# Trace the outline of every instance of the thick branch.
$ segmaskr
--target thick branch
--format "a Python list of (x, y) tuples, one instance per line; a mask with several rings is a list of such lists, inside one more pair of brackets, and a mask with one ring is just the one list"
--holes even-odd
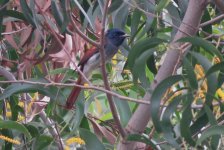
[[(174, 41), (170, 44), (170, 48), (168, 49), (166, 57), (163, 64), (162, 65), (157, 74), (154, 81), (151, 85), (150, 88), (152, 92), (158, 85), (161, 81), (168, 77), (172, 75), (174, 71), (180, 62), (180, 58), (182, 54), (179, 49), (179, 48), (181, 44), (179, 43), (175, 43), (177, 40), (188, 35), (195, 35), (199, 26), (200, 21), (203, 14), (204, 9), (208, 1), (204, 0), (190, 0), (188, 6), (187, 10), (182, 23), (180, 26), (180, 31), (179, 29), (174, 39)], [(150, 106), (141, 104), (139, 106), (129, 121), (129, 122), (126, 128), (127, 132), (132, 134), (135, 133), (142, 133), (147, 125), (149, 121), (151, 118), (150, 110)], [(124, 141), (123, 143), (119, 143), (118, 148), (118, 149), (122, 150), (131, 149), (137, 149), (139, 145), (139, 143), (135, 142), (126, 142)], [(144, 99), (150, 101), (151, 97), (151, 93), (147, 93), (144, 97)]]

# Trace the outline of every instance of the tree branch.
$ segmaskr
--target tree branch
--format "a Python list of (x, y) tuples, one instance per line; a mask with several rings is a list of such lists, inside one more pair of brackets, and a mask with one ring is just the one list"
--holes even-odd
[[(105, 52), (104, 48), (105, 42), (104, 35), (106, 20), (106, 16), (108, 11), (108, 7), (110, 0), (106, 0), (104, 4), (104, 7), (102, 21), (101, 27), (102, 27), (101, 31), (100, 44), (100, 49), (101, 63), (101, 67), (102, 73), (104, 84), (106, 90), (111, 91), (109, 83), (107, 77), (106, 68)], [(119, 132), (123, 138), (126, 136), (125, 130), (123, 128), (119, 119), (115, 104), (113, 100), (113, 99), (112, 95), (107, 93), (106, 95), (107, 95), (108, 100), (111, 111), (112, 114), (115, 122), (118, 128)]]
[[(51, 132), (52, 138), (53, 136), (56, 140), (56, 143), (59, 149), (59, 150), (63, 150), (63, 144), (64, 146), (62, 139), (61, 139), (59, 134), (58, 134), (56, 129), (51, 125), (55, 122), (53, 122), (49, 119), (44, 111), (41, 111), (39, 114), (39, 115), (43, 121), (48, 127), (50, 134)], [(5, 81), (6, 83), (9, 82), (7, 83), (12, 82), (17, 82), (17, 81), (13, 74), (5, 69), (5, 68), (0, 66), (0, 74), (4, 76), (7, 80), (8, 80), (10, 81)], [(29, 96), (30, 98), (32, 97), (30, 96)]]
[(85, 86), (74, 83), (67, 83), (69, 84), (63, 83), (56, 83), (52, 81), (49, 83), (45, 83), (32, 81), (22, 80), (17, 80), (13, 81), (0, 81), (0, 83), (19, 83), (24, 84), (24, 83), (36, 85), (50, 86), (67, 87), (79, 87), (83, 89), (91, 89), (103, 92), (109, 94), (118, 98), (122, 100), (126, 100), (131, 102), (135, 102), (136, 103), (149, 105), (150, 103), (150, 102), (140, 99), (135, 99), (133, 98), (120, 95), (111, 91), (106, 90), (106, 89), (95, 86)]
[(94, 41), (87, 36), (81, 31), (80, 30), (77, 26), (75, 22), (72, 18), (73, 18), (72, 15), (71, 6), (70, 8), (69, 1), (68, 0), (66, 1), (67, 15), (68, 13), (73, 27), (76, 33), (86, 41), (94, 46), (99, 47), (100, 47), (100, 44)]
[(218, 22), (223, 20), (224, 18), (224, 14), (223, 14), (221, 15), (220, 15), (212, 19), (201, 24), (200, 23), (200, 27), (203, 27), (208, 25), (217, 23)]
[(44, 14), (44, 13), (36, 2), (35, 0), (35, 2), (36, 4), (39, 9), (40, 13), (41, 13), (45, 20), (45, 24), (47, 28), (48, 30), (49, 28), (49, 30), (55, 38), (59, 44), (62, 48), (63, 51), (65, 52), (69, 59), (75, 67), (75, 68), (85, 81), (88, 82), (89, 85), (91, 85), (91, 83), (81, 70), (79, 68), (76, 64), (74, 60), (72, 58), (68, 51), (65, 47), (61, 41), (58, 37), (57, 34), (51, 27), (46, 20), (47, 20), (45, 15)]

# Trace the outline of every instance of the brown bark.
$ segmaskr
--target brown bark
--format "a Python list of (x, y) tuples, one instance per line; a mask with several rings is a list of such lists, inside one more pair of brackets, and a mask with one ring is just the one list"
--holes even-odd
[[(153, 91), (161, 81), (168, 77), (172, 75), (173, 71), (175, 70), (175, 66), (179, 63), (178, 60), (181, 54), (178, 48), (180, 45), (180, 43), (175, 43), (177, 40), (188, 35), (195, 35), (198, 30), (198, 29), (203, 12), (207, 4), (207, 0), (190, 0), (183, 20), (176, 35), (175, 36), (173, 41), (170, 45), (166, 56), (163, 64), (159, 70), (156, 76), (154, 81), (151, 85), (150, 87), (151, 91)], [(151, 118), (150, 110), (150, 106), (148, 105), (140, 104), (129, 121), (127, 126), (126, 127), (126, 131), (130, 134), (143, 133), (148, 123)], [(121, 140), (117, 147), (118, 150), (125, 150), (140, 149), (144, 149), (144, 145), (143, 143), (135, 142), (126, 142), (123, 138), (123, 142)], [(150, 101), (152, 95), (148, 93), (144, 96), (144, 100), (146, 100)]]

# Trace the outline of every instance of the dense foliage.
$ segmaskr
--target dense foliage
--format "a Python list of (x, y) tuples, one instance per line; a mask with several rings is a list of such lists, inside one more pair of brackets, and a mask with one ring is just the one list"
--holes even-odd
[[(205, 0), (70, 0), (0, 0), (0, 83), (1, 87), (0, 102), (0, 144), (3, 149), (72, 149), (76, 147), (95, 150), (106, 149), (127, 149), (131, 146), (134, 150), (137, 147), (152, 149), (169, 149), (174, 148), (178, 149), (201, 148), (216, 149), (224, 146), (222, 135), (224, 131), (223, 103), (224, 95), (223, 85), (224, 79), (224, 65), (222, 52), (224, 43), (223, 38), (223, 11), (224, 5), (220, 2), (209, 3)], [(103, 29), (120, 28), (131, 36), (123, 44), (118, 52), (110, 63), (106, 64), (107, 76), (112, 91), (105, 90), (103, 77), (100, 69), (93, 72), (88, 83), (81, 85), (83, 89), (73, 109), (69, 110), (64, 107), (67, 98), (78, 76), (77, 65), (80, 59), (86, 51), (93, 46), (98, 46)], [(111, 109), (107, 94), (112, 95), (117, 110)], [(113, 117), (117, 114), (122, 127)], [(104, 17), (106, 17), (106, 25), (104, 26)], [(105, 4), (109, 4), (106, 10)], [(125, 134), (121, 134), (123, 130)]]

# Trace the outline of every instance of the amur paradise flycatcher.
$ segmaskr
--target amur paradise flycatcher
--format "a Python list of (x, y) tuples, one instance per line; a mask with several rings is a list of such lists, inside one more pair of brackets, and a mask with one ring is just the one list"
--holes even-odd
[[(105, 58), (106, 62), (109, 62), (112, 58), (118, 51), (119, 47), (123, 42), (128, 35), (123, 32), (122, 30), (115, 28), (114, 28), (106, 31), (104, 39), (106, 41), (104, 42)], [(95, 47), (88, 50), (81, 59), (78, 65), (80, 68), (80, 69), (86, 77), (89, 77), (92, 71), (100, 67), (101, 62), (99, 49)], [(66, 102), (66, 107), (67, 109), (71, 109), (73, 106), (78, 97), (81, 90), (81, 88), (79, 87), (74, 87)], [(84, 83), (85, 82), (83, 78), (80, 74), (79, 77), (76, 83), (80, 85)]]

